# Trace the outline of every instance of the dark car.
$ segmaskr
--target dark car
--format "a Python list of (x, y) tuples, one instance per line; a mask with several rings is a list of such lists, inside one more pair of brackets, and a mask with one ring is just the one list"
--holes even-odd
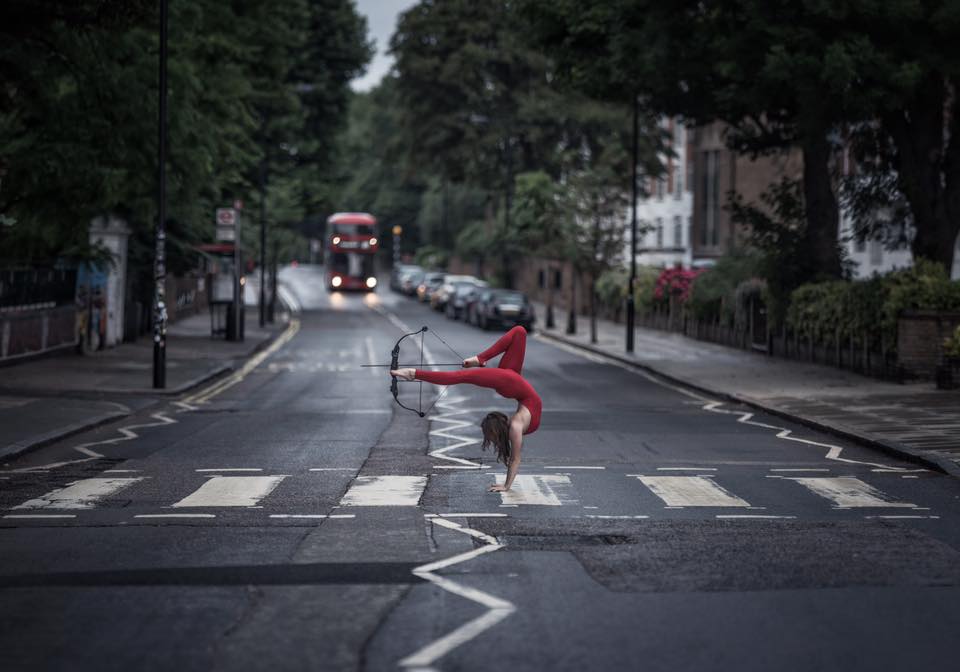
[(408, 264), (398, 264), (393, 267), (391, 274), (390, 285), (391, 289), (398, 292), (402, 291), (402, 284), (403, 278), (413, 272), (422, 270), (419, 266)]
[(432, 293), (438, 289), (443, 283), (446, 274), (443, 272), (426, 272), (421, 282), (417, 289), (417, 296), (420, 302), (429, 302), (431, 298)]
[(473, 322), (482, 329), (506, 328), (521, 324), (528, 331), (532, 330), (535, 319), (533, 308), (525, 294), (514, 290), (497, 289), (481, 291), (473, 308)]
[(455, 320), (466, 317), (468, 307), (473, 301), (475, 296), (484, 289), (473, 282), (464, 281), (453, 283), (453, 290), (450, 294), (446, 303), (445, 310), (446, 316)]
[(415, 296), (417, 292), (417, 289), (421, 282), (425, 272), (421, 269), (417, 268), (416, 270), (412, 270), (401, 275), (400, 288), (401, 293), (410, 296)]

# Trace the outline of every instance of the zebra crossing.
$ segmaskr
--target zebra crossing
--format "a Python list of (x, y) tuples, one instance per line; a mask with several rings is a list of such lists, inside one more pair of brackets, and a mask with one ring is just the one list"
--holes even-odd
[[(196, 469), (193, 481), (177, 479), (165, 489), (161, 476), (148, 476), (134, 470), (121, 470), (75, 481), (5, 507), (0, 520), (70, 519), (99, 508), (127, 511), (135, 518), (162, 519), (209, 519), (228, 512), (264, 509), (263, 515), (275, 520), (350, 519), (373, 507), (404, 507), (439, 508), (442, 501), (452, 515), (458, 510), (493, 513), (506, 509), (553, 510), (559, 515), (583, 515), (590, 518), (624, 518), (643, 519), (678, 510), (699, 511), (720, 519), (739, 518), (795, 518), (799, 500), (807, 512), (858, 511), (880, 518), (938, 518), (929, 509), (863, 479), (871, 476), (834, 475), (811, 469), (817, 475), (791, 475), (780, 469), (751, 480), (729, 478), (713, 469), (691, 470), (660, 468), (643, 473), (624, 473), (599, 467), (581, 471), (572, 466), (550, 473), (519, 474), (510, 492), (488, 493), (487, 485), (504, 482), (505, 473), (463, 472), (455, 474), (354, 476), (345, 469), (312, 469), (299, 475), (262, 473), (260, 469)], [(892, 486), (904, 474), (873, 474)], [(437, 492), (445, 489), (457, 495), (438, 499)], [(761, 514), (749, 512), (777, 508)], [(311, 480), (325, 474), (328, 480)]]

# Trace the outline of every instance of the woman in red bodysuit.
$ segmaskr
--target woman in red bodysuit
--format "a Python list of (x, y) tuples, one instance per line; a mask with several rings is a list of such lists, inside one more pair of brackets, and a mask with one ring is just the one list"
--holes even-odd
[[(520, 326), (515, 326), (486, 351), (463, 361), (464, 371), (440, 372), (409, 368), (391, 370), (390, 374), (404, 380), (419, 380), (441, 385), (450, 385), (466, 383), (493, 389), (504, 397), (516, 400), (518, 404), (516, 412), (508, 419), (504, 413), (490, 412), (481, 423), (483, 434), (483, 448), (493, 446), (497, 452), (498, 462), (502, 460), (509, 470), (504, 485), (492, 485), (490, 491), (509, 491), (519, 469), (523, 435), (533, 433), (539, 427), (542, 402), (534, 389), (521, 375), (526, 343), (526, 330)], [(487, 361), (503, 353), (498, 368), (483, 369)]]

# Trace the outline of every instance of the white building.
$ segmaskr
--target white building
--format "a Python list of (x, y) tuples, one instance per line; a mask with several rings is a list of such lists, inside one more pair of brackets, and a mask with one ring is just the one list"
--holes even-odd
[[(637, 205), (638, 230), (637, 247), (637, 264), (659, 267), (690, 266), (692, 261), (690, 237), (693, 203), (693, 175), (691, 135), (678, 118), (663, 117), (661, 127), (667, 135), (672, 151), (671, 155), (662, 154), (660, 159), (665, 168), (665, 175), (660, 179), (647, 178)], [(625, 259), (629, 260), (630, 246), (630, 236), (628, 231)]]

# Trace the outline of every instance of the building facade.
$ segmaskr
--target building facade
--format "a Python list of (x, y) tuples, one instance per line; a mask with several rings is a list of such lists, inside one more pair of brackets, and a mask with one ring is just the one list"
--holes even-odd
[[(691, 186), (692, 173), (690, 132), (678, 118), (665, 117), (661, 121), (661, 127), (669, 139), (672, 152), (659, 156), (666, 173), (660, 178), (647, 178), (640, 184), (643, 188), (637, 204), (638, 234), (636, 251), (638, 264), (665, 268), (678, 266), (691, 267), (690, 229), (693, 201)], [(630, 239), (628, 231), (625, 259), (629, 261)]]

